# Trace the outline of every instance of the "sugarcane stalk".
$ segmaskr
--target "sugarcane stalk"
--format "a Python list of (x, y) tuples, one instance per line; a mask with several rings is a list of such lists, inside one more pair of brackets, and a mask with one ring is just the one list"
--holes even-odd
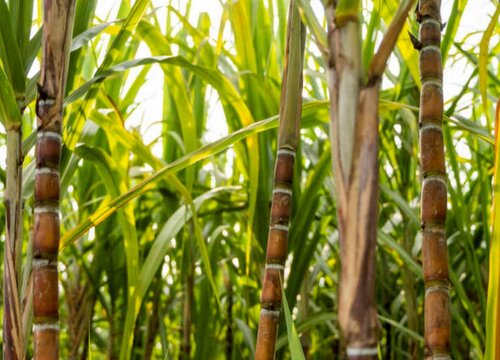
[(289, 15), (282, 88), (280, 103), (280, 119), (278, 133), (278, 146), (275, 167), (271, 212), (266, 255), (266, 262), (261, 300), (261, 309), (256, 348), (255, 359), (259, 360), (274, 359), (282, 299), (282, 282), (286, 258), (291, 205), (295, 155), (297, 147), (301, 113), (302, 99), (302, 75), (303, 57), (305, 42), (305, 28), (301, 22), (297, 4), (292, 0), (289, 7)]
[(60, 236), (59, 211), (60, 180), (59, 169), (62, 140), (61, 136), (64, 93), (75, 6), (75, 0), (50, 1), (44, 0), (43, 5), (44, 23), (42, 45), (42, 62), (36, 107), (37, 119), (37, 132), (34, 206), (33, 249), (33, 297), (34, 319), (34, 360), (59, 359), (59, 320), (57, 260)]
[(420, 103), (419, 123), (420, 131), (420, 158), (422, 178), (421, 211), (422, 232), (423, 236), (422, 251), (425, 288), (424, 323), (425, 359), (442, 359), (449, 358), (451, 324), (446, 233), (445, 225), (447, 204), (447, 188), (442, 128), (443, 106), (442, 75), (442, 66), (440, 45), (442, 24), (440, 10), (441, 0), (420, 0), (417, 10), (417, 20), (420, 24), (419, 35), (419, 40), (413, 39), (414, 46), (420, 51), (420, 69), (422, 84)]
[(6, 188), (4, 195), (6, 214), (6, 234), (4, 256), (4, 289), (3, 352), (4, 359), (8, 360), (15, 359), (24, 359), (25, 343), (23, 332), (21, 301), (20, 297), (21, 291), (19, 282), (21, 270), (22, 228), (22, 164), (23, 160), (22, 149), (22, 135), (20, 123), (11, 123), (7, 129), (7, 155)]
[(329, 79), (332, 154), (336, 191), (338, 222), (341, 250), (341, 268), (338, 307), (338, 316), (346, 347), (346, 351), (348, 359), (378, 359), (378, 324), (375, 303), (375, 259), (378, 207), (378, 108), (380, 84), (387, 60), (394, 47), (412, 3), (412, 0), (401, 3), (399, 8), (370, 64), (366, 82), (362, 79), (360, 50), (361, 44), (357, 2), (340, 1), (337, 8), (332, 0), (327, 5), (329, 58)]

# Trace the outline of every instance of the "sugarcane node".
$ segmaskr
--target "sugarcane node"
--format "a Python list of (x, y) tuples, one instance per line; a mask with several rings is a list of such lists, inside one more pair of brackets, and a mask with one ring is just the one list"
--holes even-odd
[(39, 93), (36, 103), (36, 113), (39, 119), (46, 119), (49, 115), (50, 117), (50, 111), (55, 104), (56, 102), (55, 98), (49, 97), (44, 91), (41, 87), (42, 86), (38, 85), (39, 89), (38, 90), (38, 95)]
[(340, 15), (336, 15), (334, 18), (334, 23), (337, 29), (343, 28), (345, 26), (350, 22), (358, 23), (359, 21), (357, 14), (347, 13)]
[[(268, 311), (269, 312), (280, 312), (281, 310), (281, 299), (280, 297), (279, 301), (276, 299), (272, 299), (267, 301), (261, 300), (261, 309), (264, 309)], [(276, 318), (279, 316), (267, 316)]]
[(431, 350), (427, 346), (424, 351), (424, 354), (425, 360), (452, 360), (451, 356), (446, 353), (445, 354), (446, 349), (435, 349)]
[(447, 174), (444, 168), (443, 169), (433, 170), (428, 169), (424, 169), (422, 170), (423, 174), (423, 178), (425, 179), (429, 177), (433, 176), (440, 179), (443, 183), (446, 183), (447, 179)]
[(288, 232), (289, 230), (289, 217), (288, 215), (284, 217), (271, 217), (270, 222), (270, 230), (274, 228), (278, 228), (284, 231)]
[(441, 1), (438, 2), (434, 0), (420, 0), (419, 2), (419, 6), (418, 11), (420, 12), (422, 20), (428, 17), (431, 18), (436, 19), (440, 21), (440, 5)]

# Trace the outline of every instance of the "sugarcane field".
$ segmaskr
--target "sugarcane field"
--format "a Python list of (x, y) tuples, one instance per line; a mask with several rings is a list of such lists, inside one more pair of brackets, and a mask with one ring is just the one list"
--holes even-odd
[(500, 0), (0, 0), (0, 193), (4, 196), (0, 202), (1, 360), (326, 360), (500, 360)]

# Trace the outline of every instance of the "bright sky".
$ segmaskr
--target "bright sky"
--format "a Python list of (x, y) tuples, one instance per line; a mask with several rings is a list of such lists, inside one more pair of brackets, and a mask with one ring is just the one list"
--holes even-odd
[[(156, 122), (161, 119), (162, 82), (157, 79), (162, 79), (163, 75), (159, 67), (155, 65), (150, 72), (146, 84), (138, 96), (143, 105), (129, 118), (128, 126), (137, 126), (141, 123)], [(494, 0), (473, 0), (466, 8), (456, 38), (462, 40), (466, 34), (475, 33), (467, 39), (465, 49), (475, 48), (479, 43), (483, 32), (487, 27), (489, 20), (495, 9)], [(445, 100), (450, 99), (460, 92), (465, 82), (474, 69), (465, 62), (459, 63), (447, 62), (444, 75), (444, 92)], [(209, 130), (204, 141), (212, 141), (227, 134), (227, 129), (224, 121), (213, 121), (224, 114), (215, 92), (209, 92)], [(200, 13), (205, 12), (209, 13), (212, 20), (212, 38), (216, 36), (222, 12), (222, 7), (219, 0), (193, 0), (189, 20), (194, 23)], [(102, 18), (106, 18), (110, 10), (116, 2), (100, 1), (97, 12)], [(158, 8), (157, 13), (160, 19), (166, 18), (166, 5), (170, 2), (166, 0), (153, 0), (153, 4)], [(454, 0), (443, 0), (442, 7), (442, 16), (444, 21), (449, 18)], [(159, 124), (148, 127), (145, 134), (146, 139), (153, 139), (155, 135), (159, 133)], [(312, 0), (311, 2), (320, 19), (323, 15), (322, 6), (320, 0)], [(173, 7), (183, 10), (186, 4), (186, 0), (173, 0), (171, 3)], [(140, 49), (138, 57), (147, 56), (148, 52), (145, 47)], [(463, 108), (470, 109), (469, 104), (463, 104)], [(226, 32), (229, 42), (232, 34)], [(154, 150), (158, 153), (160, 149), (158, 145)], [(492, 38), (492, 44), (496, 42)]]

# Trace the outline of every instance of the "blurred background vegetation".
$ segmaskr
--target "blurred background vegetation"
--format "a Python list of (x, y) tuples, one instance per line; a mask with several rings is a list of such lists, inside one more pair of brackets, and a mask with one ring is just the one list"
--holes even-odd
[[(61, 359), (247, 359), (253, 356), (260, 307), (259, 300), (268, 226), (286, 26), (287, 0), (171, 1), (116, 1), (78, 0), (67, 89), (62, 173), (62, 239), (60, 257)], [(496, 100), (500, 95), (500, 34), (498, 1), (443, 0), (443, 40), (445, 115), (444, 128), (449, 189), (447, 231), (452, 289), (452, 354), (455, 359), (483, 359), (490, 230), (491, 179), (494, 158), (493, 139)], [(380, 354), (383, 359), (419, 359), (423, 357), (423, 312), (424, 289), (420, 264), (421, 246), (419, 211), (418, 115), (419, 93), (418, 54), (404, 31), (383, 78), (380, 106), (380, 206), (377, 260), (377, 301), (381, 332)], [(301, 13), (309, 31), (306, 41), (303, 118), (295, 184), (287, 266), (285, 276), (287, 300), (303, 345), (309, 347), (310, 359), (340, 358), (341, 341), (336, 316), (339, 252), (329, 141), (325, 20), (321, 1), (300, 0)], [(31, 41), (0, 47), (0, 64), (10, 78), (24, 79), (24, 200), (25, 268), (23, 284), (29, 283), (30, 227), (33, 210), (35, 94), (40, 55), (41, 1), (4, 0), (10, 12), (0, 14), (2, 35), (10, 25), (15, 35), (31, 28)], [(395, 0), (375, 2), (363, 2), (363, 62), (365, 69), (399, 3)], [(279, 357), (290, 358), (284, 321), (278, 343)], [(417, 34), (416, 20), (412, 13), (405, 30)], [(5, 157), (5, 130), (0, 135), (0, 153)], [(12, 62), (12, 46), (17, 46), (20, 62)], [(5, 168), (1, 166), (0, 186), (5, 189)], [(0, 212), (1, 234), (5, 233), (5, 214)], [(22, 3), (21, 17), (11, 16)]]

